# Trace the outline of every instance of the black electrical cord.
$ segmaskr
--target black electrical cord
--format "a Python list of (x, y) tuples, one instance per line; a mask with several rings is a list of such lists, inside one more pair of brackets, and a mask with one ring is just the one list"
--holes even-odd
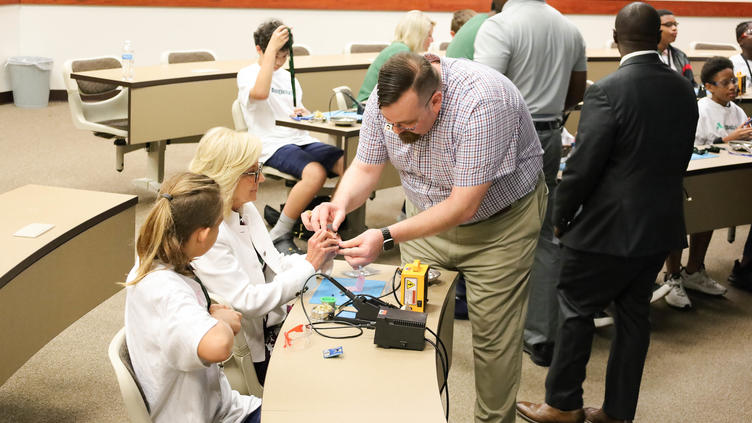
[[(440, 389), (440, 395), (443, 389), (446, 391), (447, 408), (446, 415), (448, 421), (449, 405), (448, 380), (449, 363), (449, 359), (447, 350), (443, 342), (436, 332), (427, 327), (426, 326), (426, 330), (432, 334), (435, 338), (440, 346), (443, 352), (443, 359), (445, 363), (444, 382), (443, 386)], [(436, 344), (431, 343), (436, 349)], [(437, 348), (437, 354), (441, 356)]]
[[(300, 301), (303, 312), (312, 330), (322, 337), (333, 339), (345, 339), (356, 338), (363, 334), (362, 325), (354, 324), (350, 322), (342, 321), (330, 321), (312, 322), (307, 312), (303, 299), (303, 294), (307, 289), (308, 282), (313, 278), (320, 276), (327, 279), (331, 279), (329, 276), (322, 273), (315, 273), (306, 280), (300, 292)], [(350, 328), (357, 329), (359, 333), (342, 336), (334, 336), (323, 334), (320, 330), (346, 329)], [(332, 326), (317, 328), (317, 326), (322, 326), (325, 325), (342, 325), (340, 326)]]
[[(401, 268), (397, 267), (394, 274), (393, 273), (392, 281), (391, 286), (392, 284), (392, 289), (391, 294), (393, 294), (398, 307), (402, 307), (403, 304), (401, 302), (396, 293), (397, 289), (399, 289), (401, 285), (401, 279), (399, 284), (395, 287), (395, 281), (397, 274), (401, 274)], [(389, 293), (388, 293), (383, 296), (385, 296), (389, 295)]]
[(445, 362), (445, 358), (441, 353), (437, 345), (432, 341), (427, 338), (424, 338), (426, 342), (432, 345), (440, 359), (442, 370), (444, 377), (444, 384), (440, 390), (440, 394), (443, 389), (446, 388), (446, 402), (447, 406), (445, 412), (445, 417), (448, 422), (449, 418), (449, 396), (447, 383), (448, 373), (448, 363)]

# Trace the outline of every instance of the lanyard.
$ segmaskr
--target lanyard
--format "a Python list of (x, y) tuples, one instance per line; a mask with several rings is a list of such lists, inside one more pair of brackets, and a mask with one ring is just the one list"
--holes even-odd
[(203, 293), (207, 303), (207, 309), (208, 313), (210, 311), (211, 301), (207, 290), (197, 275), (196, 276), (194, 272), (194, 278), (193, 278), (199, 285)]

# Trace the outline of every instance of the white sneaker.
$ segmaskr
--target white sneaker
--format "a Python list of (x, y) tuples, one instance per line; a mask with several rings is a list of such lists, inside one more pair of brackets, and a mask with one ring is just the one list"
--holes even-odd
[(653, 303), (664, 297), (671, 291), (671, 286), (667, 282), (656, 287), (652, 294), (651, 301), (649, 302)]
[(687, 295), (683, 286), (681, 276), (676, 278), (671, 278), (664, 283), (671, 287), (671, 288), (667, 295), (664, 297), (668, 305), (677, 308), (684, 309), (688, 309), (692, 307), (691, 302)]
[(601, 312), (603, 313), (598, 313), (594, 319), (594, 325), (596, 328), (600, 328), (605, 327), (611, 325), (615, 324), (614, 323), (613, 317), (606, 312)]
[(700, 268), (697, 272), (690, 274), (687, 273), (685, 269), (680, 270), (684, 286), (688, 289), (699, 291), (711, 295), (721, 296), (728, 292), (726, 288), (708, 276), (704, 268)]

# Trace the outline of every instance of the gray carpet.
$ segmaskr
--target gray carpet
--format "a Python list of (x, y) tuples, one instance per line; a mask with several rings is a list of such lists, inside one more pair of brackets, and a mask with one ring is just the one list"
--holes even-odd
[[(752, 295), (731, 287), (725, 298), (714, 298), (690, 293), (695, 306), (692, 311), (681, 312), (671, 309), (662, 302), (655, 304), (652, 313), (653, 335), (645, 370), (636, 421), (644, 422), (752, 422), (752, 406), (746, 402), (752, 392), (752, 373), (749, 362), (752, 352)], [(118, 422), (127, 420), (113, 372), (105, 353), (110, 339), (122, 325), (124, 294), (120, 292), (101, 304), (51, 341), (0, 387), (0, 422)], [(150, 206), (154, 195), (132, 185), (131, 180), (145, 175), (145, 153), (137, 152), (126, 156), (126, 168), (121, 174), (114, 170), (114, 150), (110, 143), (73, 127), (66, 103), (52, 103), (48, 108), (27, 110), (8, 105), (0, 105), (0, 170), (0, 193), (30, 183), (134, 194), (138, 194), (137, 227)], [(451, 422), (472, 422), (474, 399), (472, 365), (471, 330), (468, 321), (456, 321), (454, 355), (449, 382), (451, 397)], [(603, 399), (605, 370), (611, 329), (598, 330), (584, 388), (585, 404), (598, 406)], [(709, 274), (724, 284), (735, 258), (739, 258), (748, 227), (739, 228), (736, 243), (727, 244), (725, 231), (716, 231), (706, 262)], [(400, 188), (379, 192), (368, 209), (367, 224), (375, 228), (392, 222), (402, 201)], [(546, 369), (535, 366), (524, 356), (522, 380), (518, 399), (543, 401)], [(166, 173), (170, 174), (185, 169), (195, 149), (195, 144), (168, 146)], [(267, 182), (261, 189), (257, 206), (277, 205), (284, 200), (285, 190), (280, 183)], [(398, 254), (394, 251), (379, 262), (397, 264)], [(22, 321), (23, 316), (2, 316)]]

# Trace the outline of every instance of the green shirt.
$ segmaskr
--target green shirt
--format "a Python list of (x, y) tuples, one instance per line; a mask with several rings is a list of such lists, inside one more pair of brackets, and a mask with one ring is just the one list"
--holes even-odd
[(482, 13), (474, 16), (463, 25), (457, 32), (447, 48), (446, 57), (455, 58), (465, 58), (473, 60), (474, 56), (474, 43), (478, 31), (483, 22), (488, 18), (488, 14)]
[(398, 53), (411, 51), (407, 45), (401, 42), (396, 41), (380, 52), (380, 53), (369, 67), (366, 75), (357, 97), (358, 101), (363, 102), (367, 100), (377, 83), (379, 71), (385, 62), (392, 56)]

